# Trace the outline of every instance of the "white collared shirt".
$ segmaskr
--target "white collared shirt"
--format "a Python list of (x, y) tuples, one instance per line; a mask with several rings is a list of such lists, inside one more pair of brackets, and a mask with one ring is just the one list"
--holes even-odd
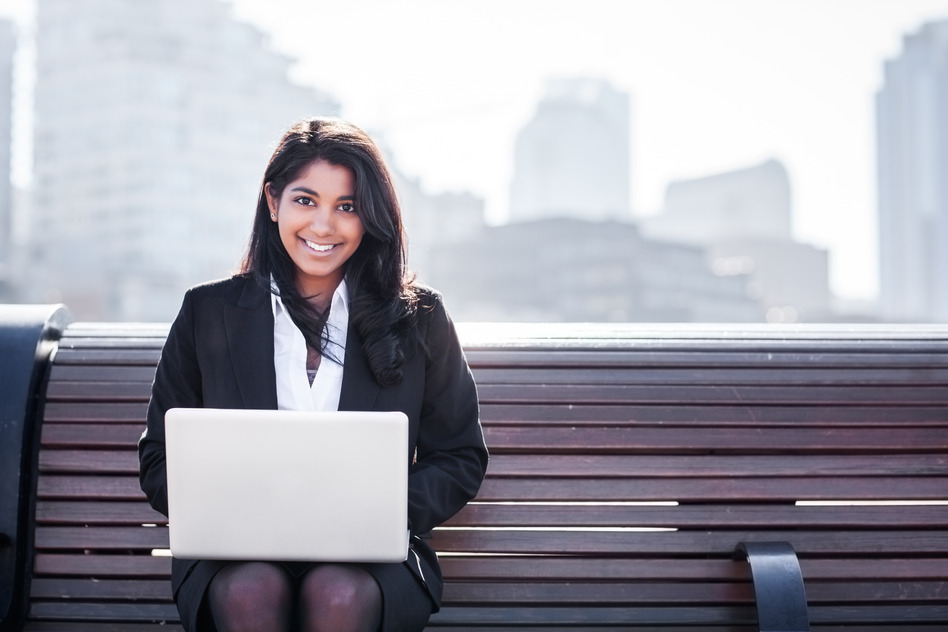
[(338, 411), (343, 377), (343, 368), (349, 316), (349, 293), (344, 279), (334, 292), (326, 325), (326, 333), (329, 339), (328, 356), (323, 356), (314, 380), (310, 386), (306, 368), (307, 348), (302, 332), (292, 320), (278, 295), (271, 293), (274, 322), (274, 359), (278, 404), (279, 409), (314, 411)]

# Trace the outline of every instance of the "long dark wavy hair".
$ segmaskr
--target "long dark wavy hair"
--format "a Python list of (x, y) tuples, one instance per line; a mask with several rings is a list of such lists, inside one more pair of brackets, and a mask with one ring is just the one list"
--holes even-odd
[(266, 195), (267, 184), (272, 196), (279, 198), (288, 184), (298, 178), (307, 167), (319, 160), (350, 169), (354, 177), (355, 191), (354, 205), (365, 231), (359, 247), (346, 264), (345, 274), (350, 294), (350, 319), (361, 338), (370, 368), (378, 384), (391, 385), (401, 382), (407, 342), (414, 332), (413, 323), (418, 299), (412, 276), (407, 272), (405, 240), (400, 208), (390, 173), (377, 146), (363, 130), (346, 121), (330, 118), (312, 118), (298, 122), (282, 138), (269, 161), (261, 184), (251, 238), (240, 270), (269, 290), (278, 292), (290, 316), (300, 329), (310, 346), (321, 351), (324, 356), (339, 362), (327, 348), (328, 342), (325, 326), (328, 314), (317, 309), (302, 295), (296, 282), (296, 267), (282, 243), (276, 223), (271, 220)]

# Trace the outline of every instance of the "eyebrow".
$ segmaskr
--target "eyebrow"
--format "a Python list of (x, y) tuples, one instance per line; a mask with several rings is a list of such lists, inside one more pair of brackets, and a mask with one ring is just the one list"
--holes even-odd
[[(315, 191), (303, 186), (299, 186), (291, 189), (292, 192), (302, 192), (313, 197), (318, 198), (321, 196)], [(350, 196), (341, 196), (338, 200), (350, 201), (354, 201), (354, 196), (348, 195)]]

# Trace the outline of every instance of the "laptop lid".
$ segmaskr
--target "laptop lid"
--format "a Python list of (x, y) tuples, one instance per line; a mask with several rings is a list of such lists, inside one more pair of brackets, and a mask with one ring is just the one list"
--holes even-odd
[(407, 525), (408, 419), (402, 412), (319, 412), (175, 408), (166, 413), (166, 460), (168, 483), (170, 548), (174, 557), (200, 559), (396, 562), (406, 560), (409, 535)]

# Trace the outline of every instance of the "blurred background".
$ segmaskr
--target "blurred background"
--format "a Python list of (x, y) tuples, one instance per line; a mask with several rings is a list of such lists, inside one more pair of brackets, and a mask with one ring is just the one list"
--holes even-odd
[(316, 115), (341, 115), (369, 131), (384, 149), (396, 173), (410, 245), (410, 263), (420, 280), (441, 289), (456, 320), (638, 322), (948, 322), (948, 0), (483, 0), (476, 2), (348, 0), (0, 0), (0, 302), (65, 302), (79, 320), (171, 321), (188, 286), (233, 273), (246, 245), (263, 170), (277, 139), (296, 119)]

